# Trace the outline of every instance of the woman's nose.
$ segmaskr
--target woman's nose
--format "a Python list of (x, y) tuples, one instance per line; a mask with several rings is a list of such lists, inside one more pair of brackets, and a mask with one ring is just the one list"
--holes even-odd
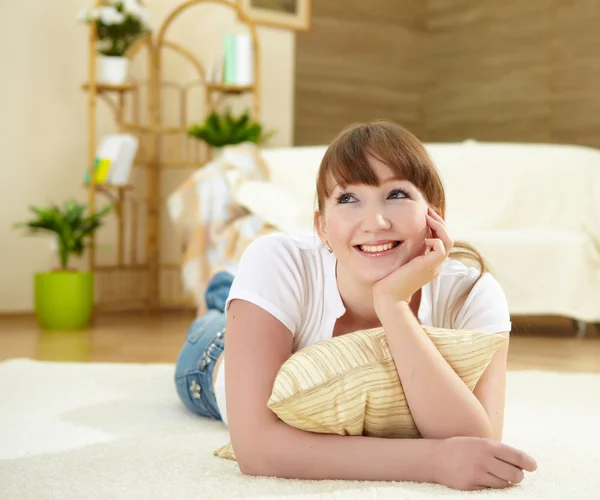
[(375, 232), (390, 229), (391, 225), (389, 220), (381, 210), (375, 210), (365, 215), (366, 215), (363, 219), (362, 225), (361, 229), (365, 232)]

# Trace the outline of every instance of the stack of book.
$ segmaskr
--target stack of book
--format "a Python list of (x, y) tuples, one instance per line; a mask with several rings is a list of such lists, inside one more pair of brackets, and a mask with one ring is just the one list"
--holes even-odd
[(208, 83), (221, 83), (233, 85), (246, 86), (253, 85), (254, 80), (253, 69), (253, 51), (252, 40), (249, 34), (244, 33), (240, 34), (226, 34), (224, 40), (224, 49), (222, 55), (213, 59), (209, 72)]
[[(105, 137), (98, 148), (95, 160), (94, 179), (94, 184), (126, 185), (129, 180), (131, 170), (138, 147), (138, 140), (135, 136), (127, 134), (113, 134)], [(89, 184), (89, 173), (87, 170), (84, 175), (84, 182)]]

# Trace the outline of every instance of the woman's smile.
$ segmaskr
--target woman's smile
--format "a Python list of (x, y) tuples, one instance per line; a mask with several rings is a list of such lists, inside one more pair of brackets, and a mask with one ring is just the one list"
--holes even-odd
[(384, 241), (370, 242), (354, 246), (358, 253), (366, 257), (370, 257), (370, 258), (390, 255), (400, 248), (402, 241), (388, 240), (382, 240)]

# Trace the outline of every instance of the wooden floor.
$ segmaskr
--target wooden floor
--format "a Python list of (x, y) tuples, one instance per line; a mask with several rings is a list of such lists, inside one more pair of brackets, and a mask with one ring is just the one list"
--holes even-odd
[[(137, 314), (114, 314), (99, 316), (94, 325), (84, 332), (42, 332), (32, 316), (14, 316), (0, 317), (0, 361), (13, 358), (29, 358), (41, 360), (66, 361), (174, 363), (185, 337), (185, 333), (193, 317), (193, 312), (185, 311), (148, 316)], [(535, 369), (554, 371), (587, 372), (600, 372), (600, 339), (594, 327), (590, 326), (586, 337), (577, 339), (571, 321), (567, 319), (545, 318), (513, 318), (513, 328), (509, 358), (509, 370)]]

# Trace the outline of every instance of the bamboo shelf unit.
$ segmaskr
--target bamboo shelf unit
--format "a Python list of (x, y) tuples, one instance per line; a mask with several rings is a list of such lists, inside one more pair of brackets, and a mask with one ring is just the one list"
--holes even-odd
[[(187, 135), (189, 126), (187, 113), (190, 90), (204, 92), (203, 118), (231, 96), (251, 95), (253, 120), (260, 120), (260, 54), (256, 26), (235, 0), (189, 0), (177, 6), (151, 34), (132, 46), (126, 56), (132, 61), (145, 55), (146, 74), (143, 79), (132, 78), (126, 84), (114, 85), (99, 82), (96, 75), (97, 53), (97, 35), (94, 23), (89, 26), (89, 57), (88, 80), (81, 87), (88, 95), (88, 163), (89, 181), (86, 185), (90, 213), (97, 209), (99, 196), (105, 197), (115, 208), (116, 242), (113, 263), (98, 262), (98, 238), (92, 237), (88, 255), (90, 269), (96, 275), (96, 306), (100, 309), (141, 309), (152, 311), (174, 306), (190, 306), (195, 302), (181, 291), (180, 262), (166, 262), (161, 257), (161, 212), (164, 202), (160, 193), (162, 174), (168, 169), (199, 169), (211, 159), (211, 148)], [(253, 56), (253, 85), (236, 85), (207, 81), (205, 64), (186, 47), (168, 40), (167, 35), (174, 21), (198, 4), (216, 4), (232, 10), (250, 33)], [(94, 173), (98, 141), (98, 104), (99, 100), (109, 107), (117, 133), (127, 133), (138, 137), (139, 144), (131, 176), (139, 172), (145, 181), (122, 186), (95, 183)], [(176, 54), (191, 65), (195, 74), (193, 80), (182, 83), (172, 80), (165, 73), (165, 62), (171, 54)], [(178, 90), (181, 101), (177, 126), (168, 125), (162, 111), (165, 91), (174, 89)]]

